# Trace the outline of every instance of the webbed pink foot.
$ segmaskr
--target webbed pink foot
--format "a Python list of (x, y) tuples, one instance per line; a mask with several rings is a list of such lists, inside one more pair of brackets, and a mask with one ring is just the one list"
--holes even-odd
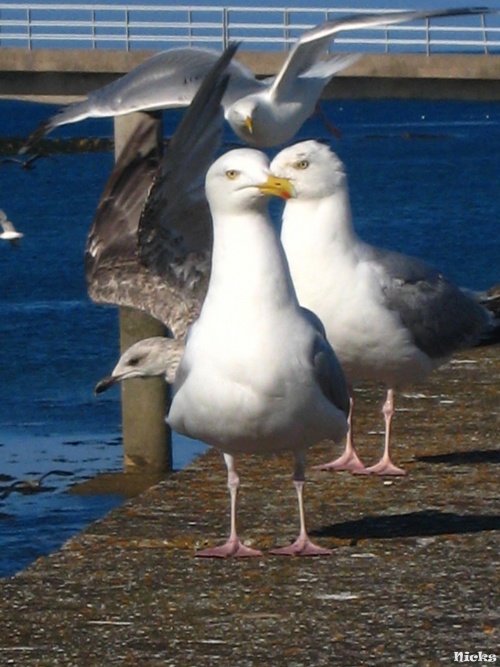
[(313, 467), (313, 470), (330, 471), (341, 471), (362, 472), (366, 470), (364, 465), (354, 450), (350, 451), (346, 451), (341, 456), (331, 462)]
[(270, 550), (270, 553), (274, 555), (291, 556), (327, 556), (332, 554), (332, 550), (315, 545), (308, 537), (299, 537), (294, 543), (287, 547), (277, 548)]
[(379, 476), (406, 476), (407, 472), (403, 469), (398, 467), (389, 460), (381, 459), (378, 463), (363, 470), (357, 470), (353, 471), (353, 474), (360, 475), (369, 475), (373, 474)]
[(234, 540), (230, 539), (223, 545), (212, 547), (195, 552), (195, 557), (210, 558), (226, 558), (230, 557), (235, 558), (243, 558), (264, 556), (260, 550), (253, 549), (242, 544), (239, 539)]

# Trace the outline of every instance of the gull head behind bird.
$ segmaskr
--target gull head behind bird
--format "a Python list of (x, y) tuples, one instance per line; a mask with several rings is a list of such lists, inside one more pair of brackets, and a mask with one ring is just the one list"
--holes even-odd
[(162, 377), (171, 385), (174, 381), (177, 369), (184, 350), (184, 342), (169, 338), (157, 336), (138, 341), (131, 346), (123, 353), (111, 374), (105, 377), (98, 382), (94, 390), (95, 395), (101, 393), (124, 380), (137, 378)]
[(344, 165), (340, 159), (333, 153), (327, 145), (315, 140), (308, 140), (296, 144), (281, 151), (271, 163), (271, 172), (278, 177), (285, 178), (293, 185), (294, 196), (304, 200), (318, 200), (332, 195), (347, 187), (347, 178)]
[(315, 96), (306, 97), (300, 99), (285, 101), (278, 103), (273, 99), (270, 89), (266, 89), (242, 98), (231, 105), (226, 111), (226, 119), (240, 139), (250, 146), (268, 148), (285, 143), (298, 132), (303, 124), (314, 112), (316, 104)]

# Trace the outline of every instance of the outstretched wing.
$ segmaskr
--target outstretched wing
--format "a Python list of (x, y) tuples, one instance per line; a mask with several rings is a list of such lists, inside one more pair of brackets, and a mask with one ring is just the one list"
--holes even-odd
[[(148, 111), (184, 107), (188, 106), (194, 98), (203, 80), (218, 61), (220, 55), (216, 50), (188, 47), (180, 47), (161, 52), (152, 56), (126, 74), (109, 84), (88, 94), (85, 99), (65, 106), (54, 115), (42, 122), (29, 137), (23, 150), (24, 152), (34, 145), (46, 134), (59, 126), (80, 121), (87, 118), (114, 117), (137, 111)], [(227, 65), (228, 72), (231, 76), (232, 98), (242, 96), (259, 89), (262, 85), (255, 78), (252, 72), (240, 63), (232, 62)]]
[(87, 241), (85, 253), (85, 271), (89, 295), (95, 302), (131, 306), (141, 309), (163, 321), (162, 299), (164, 290), (160, 279), (149, 272), (139, 261), (137, 238), (138, 221), (160, 160), (156, 121), (152, 116), (144, 115), (135, 132), (128, 141), (115, 165), (102, 194)]
[(151, 142), (154, 129), (147, 116), (124, 148), (103, 193), (89, 237), (86, 252), (86, 271), (89, 294), (96, 301), (130, 306), (145, 311), (163, 322), (178, 337), (184, 337), (186, 329), (198, 314), (207, 289), (211, 254), (211, 222), (204, 196), (204, 180), (205, 174), (221, 141), (223, 116), (220, 104), (228, 82), (227, 68), (238, 46), (232, 44), (222, 55), (204, 80), (161, 159), (156, 148), (156, 141), (144, 152), (139, 148)]
[(425, 11), (405, 11), (354, 15), (331, 21), (326, 22), (302, 34), (294, 44), (282, 68), (276, 77), (271, 88), (271, 93), (276, 99), (285, 94), (289, 87), (294, 85), (297, 78), (306, 74), (312, 68), (316, 66), (327, 52), (337, 33), (347, 30), (361, 29), (380, 25), (388, 25), (417, 20), (432, 18), (462, 15), (484, 14), (490, 10), (484, 8), (458, 8), (452, 9)]

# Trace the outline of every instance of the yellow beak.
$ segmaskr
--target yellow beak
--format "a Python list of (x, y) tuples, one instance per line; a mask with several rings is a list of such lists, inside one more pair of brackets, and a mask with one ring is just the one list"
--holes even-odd
[(291, 183), (288, 179), (274, 177), (276, 176), (269, 175), (267, 181), (258, 186), (260, 191), (264, 194), (276, 196), (285, 199), (289, 199), (295, 195), (294, 189)]
[(253, 127), (252, 120), (250, 116), (247, 116), (245, 119), (244, 123), (246, 127), (250, 134), (253, 134)]

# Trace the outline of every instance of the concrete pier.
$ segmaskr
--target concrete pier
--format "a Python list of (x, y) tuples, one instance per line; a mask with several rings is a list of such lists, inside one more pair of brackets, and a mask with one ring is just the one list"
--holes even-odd
[[(55, 552), (16, 575), (0, 581), (0, 664), (18, 667), (214, 667), (381, 667), (439, 667), (456, 663), (455, 653), (489, 656), (486, 664), (499, 664), (500, 600), (498, 591), (500, 515), (498, 481), (500, 458), (500, 350), (498, 346), (465, 352), (431, 376), (429, 382), (397, 397), (394, 425), (394, 460), (408, 471), (408, 477), (386, 480), (312, 471), (310, 467), (333, 457), (332, 444), (323, 442), (310, 450), (305, 510), (313, 539), (333, 549), (332, 557), (304, 559), (267, 556), (246, 560), (198, 560), (194, 550), (226, 539), (230, 509), (221, 454), (212, 451), (94, 523)], [(239, 517), (240, 534), (250, 545), (266, 550), (294, 539), (298, 525), (290, 455), (270, 458), (242, 457), (237, 462), (242, 484)], [(440, 75), (420, 76), (418, 55), (411, 69), (389, 71), (382, 55), (377, 62), (363, 59), (364, 74), (347, 73), (338, 79), (355, 96), (364, 84), (373, 96), (392, 89), (416, 96), (452, 94), (462, 99), (500, 99), (498, 56), (472, 56), (459, 76), (443, 65)], [(74, 71), (56, 69), (56, 56), (37, 83), (33, 77), (40, 53), (25, 54), (23, 71), (0, 50), (4, 71), (0, 76), (0, 95), (46, 97), (50, 80), (54, 96), (81, 95), (98, 84), (101, 75), (91, 71), (93, 52), (73, 62)], [(364, 387), (358, 392), (356, 429), (358, 449), (367, 464), (374, 462), (383, 450), (382, 388)], [(102, 82), (117, 77), (117, 70), (102, 71)], [(137, 54), (120, 54), (127, 69)], [(370, 61), (379, 74), (368, 74)]]
[[(429, 383), (397, 398), (394, 428), (396, 462), (408, 470), (408, 477), (389, 480), (308, 471), (306, 510), (310, 529), (316, 541), (333, 549), (332, 557), (303, 559), (267, 556), (246, 560), (206, 560), (194, 558), (194, 549), (221, 541), (227, 536), (229, 504), (221, 455), (213, 451), (87, 528), (56, 553), (39, 560), (20, 574), (0, 582), (0, 664), (27, 667), (106, 667), (130, 665), (145, 667), (270, 667), (381, 667), (437, 667), (455, 664), (454, 652), (499, 656), (499, 530), (498, 468), (500, 461), (500, 346), (465, 353), (433, 375)], [(277, 458), (243, 457), (237, 462), (242, 482), (239, 522), (242, 537), (265, 551), (294, 538), (298, 525), (290, 455)], [(358, 395), (358, 446), (367, 463), (375, 461), (382, 450), (382, 390), (365, 389)], [(310, 450), (310, 466), (333, 456), (332, 445), (322, 444)]]

